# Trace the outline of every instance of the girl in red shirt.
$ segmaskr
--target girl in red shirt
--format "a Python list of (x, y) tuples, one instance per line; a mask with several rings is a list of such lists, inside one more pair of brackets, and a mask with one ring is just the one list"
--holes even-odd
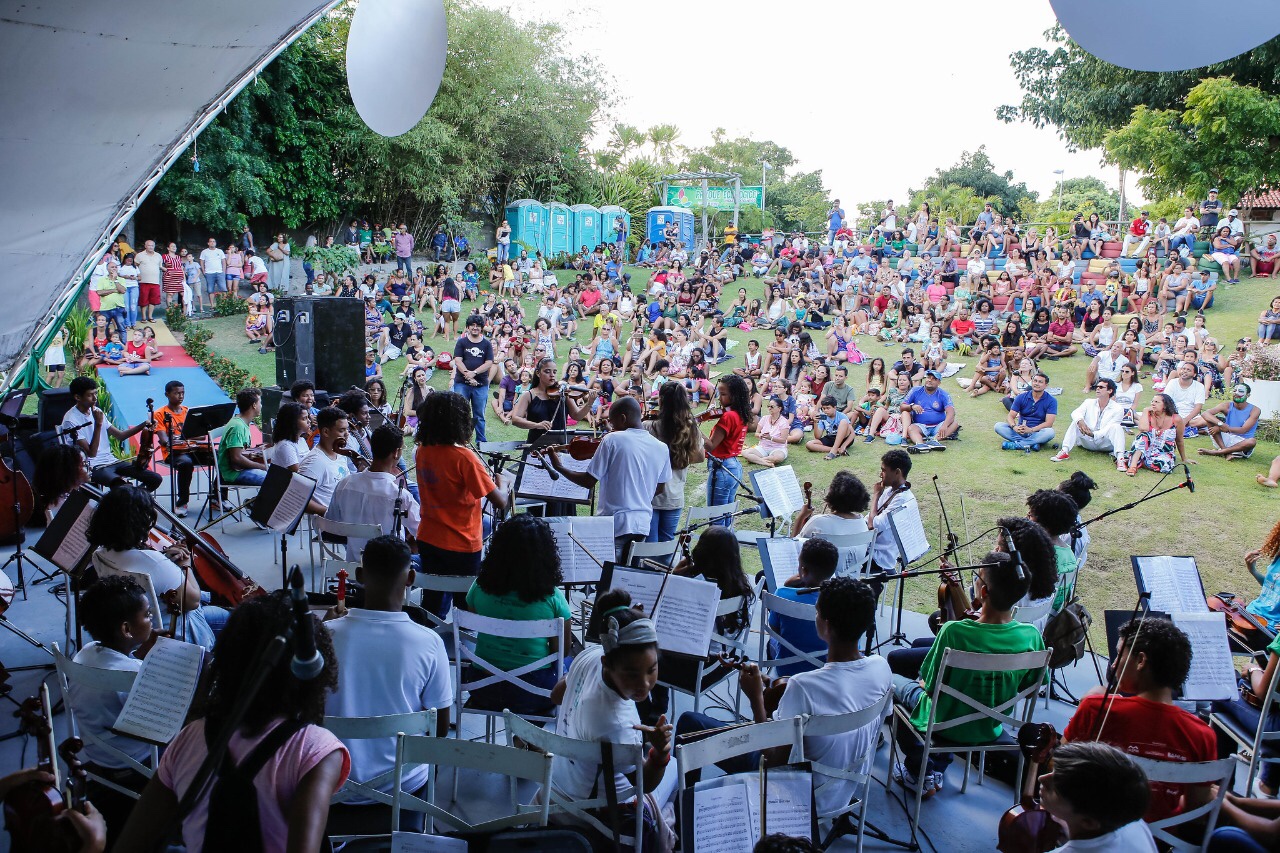
[[(733, 503), (742, 477), (742, 467), (738, 457), (743, 448), (745, 436), (754, 423), (748, 386), (740, 376), (728, 375), (720, 380), (717, 389), (719, 404), (723, 411), (704, 446), (708, 457), (707, 506), (719, 506)], [(727, 527), (731, 520), (727, 518), (717, 523)]]

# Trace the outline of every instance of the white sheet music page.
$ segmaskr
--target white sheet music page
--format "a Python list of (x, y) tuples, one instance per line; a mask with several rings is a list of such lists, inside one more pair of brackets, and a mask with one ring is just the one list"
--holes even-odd
[(115, 732), (160, 745), (168, 745), (181, 729), (193, 698), (203, 657), (203, 650), (198, 646), (161, 636), (147, 654), (123, 708), (112, 728)]
[(1206, 601), (1202, 582), (1194, 559), (1189, 557), (1155, 556), (1138, 557), (1138, 564), (1145, 590), (1150, 593), (1149, 607), (1153, 610), (1171, 613), (1205, 613), (1210, 612)]
[(570, 518), (569, 529), (577, 543), (569, 539), (574, 555), (572, 573), (564, 572), (566, 582), (584, 583), (599, 582), (603, 563), (614, 559), (615, 554), (614, 535), (614, 522), (612, 516), (589, 516)]
[(776, 591), (790, 578), (798, 573), (798, 558), (801, 545), (797, 539), (774, 537), (764, 539), (764, 547), (761, 551), (762, 562), (771, 591)]
[(784, 466), (763, 471), (753, 472), (753, 479), (759, 492), (759, 497), (763, 499), (772, 514), (784, 518), (800, 510), (804, 505), (803, 491), (792, 466)]
[(464, 839), (395, 830), (392, 834), (392, 842), (391, 849), (392, 853), (465, 853), (468, 849), (468, 842)]
[(736, 781), (718, 786), (697, 787), (693, 796), (693, 824), (694, 830), (693, 849), (701, 853), (741, 853), (752, 848), (758, 838), (758, 822), (751, 820), (748, 804), (749, 783)]
[(908, 562), (913, 562), (929, 551), (930, 546), (927, 540), (922, 520), (920, 515), (918, 502), (912, 501), (890, 511), (890, 518), (900, 540)]
[(280, 533), (287, 533), (293, 530), (304, 512), (315, 489), (316, 482), (306, 476), (293, 472), (288, 485), (268, 520), (268, 527)]
[(91, 546), (88, 540), (88, 530), (90, 521), (97, 506), (97, 501), (90, 499), (68, 530), (55, 552), (51, 561), (59, 568), (69, 572), (74, 571), (89, 552)]
[[(539, 466), (529, 464), (524, 466), (519, 484), (518, 495), (530, 497), (540, 497), (573, 501), (590, 502), (590, 490), (582, 488), (563, 476), (553, 481), (547, 470)], [(564, 468), (577, 472), (584, 472), (590, 463), (590, 459), (578, 461), (563, 453), (559, 454), (561, 463)]]
[(1226, 615), (1219, 612), (1187, 613), (1174, 612), (1170, 614), (1172, 622), (1187, 634), (1193, 650), (1190, 672), (1183, 688), (1183, 699), (1196, 701), (1235, 700), (1240, 695), (1226, 627)]
[(664, 582), (669, 576), (664, 573), (631, 569), (625, 567), (615, 566), (612, 573), (612, 586), (616, 588), (624, 588), (630, 593), (633, 605), (642, 605), (646, 614), (652, 615)]
[(812, 804), (813, 778), (811, 772), (779, 770), (768, 771), (766, 787), (765, 820), (767, 834), (779, 833), (794, 837), (812, 837)]
[(714, 627), (716, 612), (720, 598), (719, 588), (713, 583), (706, 580), (670, 575), (656, 605), (655, 624), (660, 648), (667, 651), (701, 657), (708, 654)]

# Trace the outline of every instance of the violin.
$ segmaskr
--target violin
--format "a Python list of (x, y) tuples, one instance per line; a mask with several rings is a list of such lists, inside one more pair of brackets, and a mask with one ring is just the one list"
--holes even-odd
[(148, 412), (148, 420), (139, 433), (139, 447), (135, 462), (135, 467), (140, 470), (144, 470), (150, 467), (155, 445), (156, 425), (154, 403), (153, 398), (147, 398), (146, 405)]
[(1206, 603), (1211, 611), (1225, 613), (1229, 635), (1242, 649), (1254, 654), (1267, 647), (1275, 638), (1275, 633), (1261, 620), (1247, 611), (1239, 596), (1232, 593), (1221, 592), (1206, 597)]
[(997, 850), (1003, 853), (1042, 853), (1055, 849), (1067, 841), (1065, 831), (1040, 804), (1038, 797), (1038, 780), (1041, 765), (1049, 768), (1052, 750), (1059, 744), (1060, 736), (1052, 725), (1027, 723), (1019, 729), (1017, 739), (1027, 762), (1025, 769), (1020, 802), (1005, 812), (999, 821)]
[(568, 453), (570, 457), (577, 461), (583, 461), (593, 458), (604, 438), (586, 437), (576, 437), (567, 444), (541, 448), (540, 452)]
[(707, 410), (698, 415), (693, 416), (696, 423), (701, 423), (713, 420), (717, 420), (722, 417), (725, 413), (724, 409), (714, 408), (708, 408)]
[(803, 483), (804, 507), (806, 509), (812, 514), (813, 506), (812, 491), (813, 483), (808, 481)]
[(363, 455), (347, 446), (335, 447), (334, 451), (337, 455), (342, 456), (352, 461), (356, 466), (359, 471), (367, 470), (371, 464), (370, 460), (365, 458)]
[(48, 687), (42, 683), (39, 697), (31, 697), (22, 703), (17, 713), (21, 721), (19, 730), (36, 740), (37, 748), (37, 768), (55, 776), (52, 784), (33, 780), (12, 789), (4, 799), (3, 806), (6, 827), (11, 837), (10, 850), (14, 853), (73, 853), (81, 848), (80, 840), (71, 823), (56, 820), (69, 806), (83, 810), (83, 800), (73, 801), (70, 796), (64, 797), (55, 760), (54, 738), (48, 710), (50, 706)]

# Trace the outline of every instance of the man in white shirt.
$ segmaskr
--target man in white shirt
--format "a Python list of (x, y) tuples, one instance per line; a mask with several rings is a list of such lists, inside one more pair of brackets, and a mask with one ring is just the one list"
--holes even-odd
[(1072, 422), (1065, 432), (1059, 453), (1050, 459), (1054, 462), (1063, 462), (1070, 458), (1070, 449), (1078, 445), (1088, 450), (1109, 453), (1118, 459), (1125, 449), (1126, 437), (1122, 424), (1124, 408), (1113, 400), (1117, 384), (1112, 379), (1103, 377), (1094, 384), (1095, 398), (1084, 401), (1072, 414)]
[[(405, 592), (414, 579), (407, 544), (389, 535), (368, 541), (356, 578), (363, 587), (362, 607), (352, 607), (340, 618), (327, 621), (338, 665), (337, 689), (327, 697), (325, 715), (339, 717), (368, 717), (436, 710), (436, 737), (447, 738), (453, 697), (449, 658), (439, 634), (410, 620), (403, 608)], [(344, 740), (351, 757), (351, 780), (365, 783), (386, 775), (370, 786), (386, 794), (395, 790), (391, 773), (395, 764), (396, 738)], [(391, 807), (372, 803), (371, 799), (357, 795), (330, 810), (327, 833), (339, 834), (370, 833), (385, 830)], [(420, 765), (406, 769), (402, 790), (413, 792), (425, 786), (429, 767)], [(421, 831), (423, 815), (402, 811), (401, 830)]]
[(644, 540), (649, 533), (653, 498), (661, 493), (671, 476), (670, 456), (667, 447), (642, 428), (640, 405), (636, 399), (628, 396), (615, 401), (608, 412), (611, 430), (604, 438), (584, 473), (566, 469), (555, 452), (548, 452), (545, 457), (558, 472), (583, 488), (590, 489), (599, 483), (600, 489), (597, 500), (597, 515), (614, 517), (616, 559), (624, 560), (630, 543)]
[(1122, 367), (1130, 362), (1124, 355), (1124, 345), (1122, 340), (1116, 339), (1109, 348), (1098, 353), (1093, 359), (1088, 369), (1086, 384), (1086, 390), (1093, 388), (1097, 379), (1104, 378), (1118, 382)]
[(886, 206), (883, 210), (878, 224), (881, 230), (881, 234), (888, 240), (892, 238), (892, 232), (896, 229), (897, 215), (892, 198), (886, 202)]
[(201, 270), (206, 282), (206, 289), (210, 296), (212, 304), (216, 305), (219, 293), (227, 293), (225, 274), (225, 253), (217, 247), (217, 241), (211, 237), (208, 241), (206, 249), (202, 250), (200, 257)]
[(1195, 360), (1180, 362), (1178, 369), (1178, 377), (1166, 385), (1164, 391), (1175, 403), (1178, 415), (1182, 418), (1188, 435), (1193, 434), (1194, 429), (1190, 422), (1198, 416), (1206, 399), (1205, 386), (1197, 379), (1197, 368)]
[[(387, 423), (372, 432), (370, 443), (373, 459), (368, 471), (351, 474), (338, 482), (325, 515), (328, 520), (351, 523), (378, 524), (384, 534), (404, 539), (404, 532), (409, 530), (411, 542), (420, 524), (420, 510), (418, 502), (400, 480), (401, 474), (398, 468), (403, 446), (403, 434)], [(359, 562), (367, 540), (348, 537), (346, 544), (347, 561)], [(400, 529), (397, 533), (397, 517)]]
[(109, 438), (114, 438), (123, 443), (141, 431), (145, 423), (121, 430), (106, 422), (104, 413), (96, 406), (98, 395), (97, 384), (93, 378), (82, 376), (74, 378), (68, 388), (74, 404), (65, 414), (59, 428), (59, 438), (62, 443), (79, 447), (88, 461), (91, 469), (91, 481), (98, 486), (109, 486), (122, 477), (134, 480), (153, 492), (162, 484), (162, 477), (149, 469), (140, 467), (132, 460), (118, 460), (111, 452)]
[(1230, 230), (1229, 235), (1233, 243), (1238, 250), (1241, 246), (1244, 239), (1244, 226), (1237, 209), (1231, 209), (1226, 220), (1221, 224), (1227, 226)]
[(1192, 208), (1188, 206), (1184, 208), (1183, 216), (1176, 221), (1170, 241), (1169, 248), (1170, 253), (1178, 252), (1181, 247), (1185, 246), (1189, 252), (1193, 251), (1197, 235), (1200, 228), (1200, 221), (1195, 216)]
[(298, 473), (317, 481), (308, 511), (324, 515), (331, 501), (338, 482), (355, 471), (355, 464), (346, 456), (339, 453), (339, 448), (347, 454), (348, 420), (346, 413), (333, 406), (322, 409), (316, 417), (319, 434), (319, 443), (302, 458)]
[(155, 251), (155, 243), (152, 239), (144, 242), (144, 250), (136, 255), (135, 263), (139, 276), (139, 303), (142, 321), (150, 322), (154, 320), (153, 312), (155, 307), (161, 305), (162, 255)]

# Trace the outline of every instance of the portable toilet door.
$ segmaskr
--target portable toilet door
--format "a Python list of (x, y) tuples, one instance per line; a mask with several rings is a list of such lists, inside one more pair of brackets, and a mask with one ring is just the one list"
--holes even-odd
[(615, 244), (617, 240), (616, 221), (619, 216), (623, 218), (624, 236), (629, 238), (631, 231), (631, 216), (626, 210), (616, 205), (607, 205), (599, 208), (600, 220), (601, 241), (611, 244)]
[(507, 221), (511, 227), (512, 257), (517, 259), (521, 250), (528, 248), (531, 258), (536, 250), (547, 254), (547, 230), (548, 208), (540, 202), (532, 199), (522, 199), (509, 203), (505, 212)]
[(660, 242), (665, 239), (664, 231), (669, 222), (676, 221), (678, 228), (678, 240), (683, 243), (686, 250), (691, 249), (695, 246), (694, 223), (694, 216), (690, 210), (679, 207), (655, 207), (648, 210), (646, 235), (650, 242)]
[(568, 206), (560, 202), (552, 202), (547, 205), (548, 214), (547, 225), (546, 255), (549, 259), (560, 253), (570, 253), (576, 248), (571, 245), (572, 233), (571, 212)]
[(600, 211), (593, 206), (585, 203), (571, 206), (572, 235), (571, 252), (580, 252), (584, 246), (589, 250), (593, 250), (602, 241)]

